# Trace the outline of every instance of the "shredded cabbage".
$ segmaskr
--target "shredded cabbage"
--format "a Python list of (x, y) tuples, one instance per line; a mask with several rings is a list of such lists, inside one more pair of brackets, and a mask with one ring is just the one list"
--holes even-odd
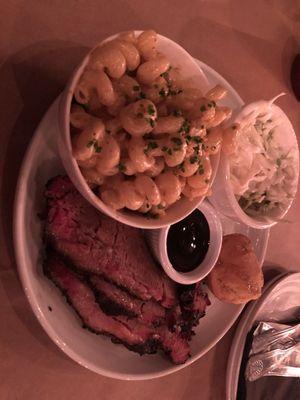
[(284, 209), (286, 206), (295, 195), (296, 188), (295, 181), (295, 172), (293, 168), (293, 158), (290, 150), (285, 152), (276, 139), (277, 128), (281, 122), (280, 120), (274, 120), (269, 107), (263, 112), (258, 112), (251, 115), (242, 121), (242, 128), (238, 134), (237, 139), (237, 150), (234, 154), (230, 156), (230, 166), (231, 182), (234, 193), (240, 205), (247, 214), (255, 216), (268, 213), (273, 209), (278, 207)]

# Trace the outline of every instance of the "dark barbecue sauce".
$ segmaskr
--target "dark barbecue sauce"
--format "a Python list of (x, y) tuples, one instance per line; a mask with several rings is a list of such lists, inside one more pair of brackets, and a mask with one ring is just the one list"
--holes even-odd
[(205, 217), (197, 208), (196, 210), (183, 220), (171, 226), (168, 233), (167, 242), (167, 249), (169, 260), (175, 269), (180, 272), (189, 272), (196, 268), (203, 261), (208, 250), (210, 239), (210, 233), (209, 226)]

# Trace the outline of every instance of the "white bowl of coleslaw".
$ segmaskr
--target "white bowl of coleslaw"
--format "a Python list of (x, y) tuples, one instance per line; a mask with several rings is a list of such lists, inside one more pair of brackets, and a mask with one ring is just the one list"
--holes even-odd
[[(166, 214), (157, 219), (146, 218), (143, 214), (125, 210), (116, 210), (104, 203), (89, 186), (82, 174), (80, 169), (73, 155), (70, 131), (70, 113), (71, 105), (75, 88), (89, 60), (89, 56), (93, 50), (92, 49), (74, 72), (61, 97), (59, 115), (60, 131), (59, 142), (58, 140), (60, 154), (63, 164), (70, 178), (76, 187), (85, 198), (96, 208), (113, 218), (123, 223), (140, 228), (147, 229), (160, 228), (174, 223), (180, 220), (189, 214), (201, 203), (205, 196), (195, 198), (192, 200), (183, 197), (167, 209)], [(202, 70), (196, 62), (181, 46), (169, 39), (161, 35), (158, 35), (158, 50), (162, 52), (168, 57), (172, 64), (181, 68), (186, 72), (186, 77), (193, 80), (198, 88), (205, 92), (209, 89), (209, 84)], [(219, 154), (210, 155), (212, 170), (211, 182), (213, 182), (218, 167), (219, 159)], [(114, 35), (106, 39), (102, 43), (113, 39), (118, 35)], [(141, 31), (135, 31), (137, 34)]]
[(296, 135), (290, 121), (284, 112), (273, 102), (279, 97), (269, 101), (258, 101), (245, 106), (233, 122), (240, 124), (241, 128), (237, 136), (237, 147), (234, 154), (228, 156), (222, 153), (220, 159), (219, 169), (213, 185), (213, 194), (210, 200), (218, 210), (227, 216), (254, 228), (261, 229), (273, 226), (285, 216), (292, 204), (297, 190), (299, 171), (299, 153)]

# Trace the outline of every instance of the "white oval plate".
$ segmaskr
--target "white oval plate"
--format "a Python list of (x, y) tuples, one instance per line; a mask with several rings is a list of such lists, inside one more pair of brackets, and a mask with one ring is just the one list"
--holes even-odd
[(240, 368), (247, 336), (255, 324), (261, 321), (283, 322), (295, 319), (296, 315), (299, 319), (300, 306), (299, 301), (300, 273), (285, 273), (277, 276), (267, 284), (260, 299), (250, 304), (247, 308), (239, 322), (232, 344), (227, 364), (226, 383), (226, 400), (236, 400), (238, 385), (239, 380)]
[[(193, 362), (203, 355), (220, 340), (232, 325), (243, 309), (243, 305), (236, 306), (220, 302), (210, 293), (211, 306), (208, 307), (207, 315), (201, 320), (191, 344), (191, 358), (183, 365), (174, 365), (159, 355), (140, 356), (127, 350), (119, 345), (112, 344), (108, 338), (95, 335), (86, 330), (82, 329), (80, 321), (58, 290), (43, 274), (42, 269), (42, 224), (37, 214), (43, 210), (44, 204), (43, 192), (47, 181), (56, 174), (65, 173), (60, 161), (56, 144), (56, 140), (58, 133), (58, 124), (56, 119), (58, 102), (56, 101), (48, 111), (36, 131), (26, 154), (21, 170), (16, 191), (14, 215), (14, 245), (20, 278), (25, 292), (32, 308), (39, 321), (52, 340), (68, 355), (74, 360), (85, 367), (97, 373), (114, 378), (132, 380), (149, 379), (166, 375), (181, 369)], [(239, 232), (244, 233), (249, 236), (253, 243), (257, 255), (262, 265), (268, 240), (268, 230), (255, 230), (223, 218), (223, 225), (224, 233)], [(240, 107), (243, 103), (237, 93), (220, 75), (204, 64), (200, 63), (211, 84), (219, 83), (227, 88), (229, 92), (227, 104), (232, 107)]]

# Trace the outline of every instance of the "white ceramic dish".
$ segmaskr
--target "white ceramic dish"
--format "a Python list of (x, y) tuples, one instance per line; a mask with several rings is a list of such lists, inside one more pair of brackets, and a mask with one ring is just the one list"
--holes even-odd
[(227, 364), (226, 383), (226, 400), (235, 400), (237, 396), (240, 368), (247, 336), (253, 327), (260, 321), (287, 322), (299, 317), (300, 313), (299, 297), (300, 273), (289, 273), (277, 275), (264, 289), (264, 292), (259, 300), (250, 303), (247, 307), (238, 325), (232, 344)]
[[(78, 80), (82, 73), (89, 59), (89, 53), (73, 74), (62, 95), (59, 110), (60, 127), (59, 146), (60, 153), (63, 164), (69, 176), (74, 184), (84, 197), (96, 208), (113, 218), (123, 223), (133, 226), (145, 229), (151, 229), (160, 228), (174, 223), (180, 220), (189, 214), (200, 204), (204, 197), (195, 199), (191, 201), (184, 197), (175, 203), (167, 210), (166, 215), (158, 219), (147, 219), (143, 215), (122, 210), (117, 211), (108, 206), (99, 199), (88, 186), (72, 154), (72, 149), (69, 123), (70, 108), (74, 90)], [(157, 48), (170, 60), (172, 65), (180, 67), (185, 77), (193, 82), (194, 87), (197, 87), (205, 92), (211, 87), (201, 69), (196, 62), (181, 46), (169, 39), (159, 34)], [(215, 177), (219, 161), (219, 154), (211, 156), (212, 171), (213, 169), (212, 182)], [(118, 35), (107, 38), (104, 42), (109, 41)], [(142, 31), (136, 31), (137, 34)]]
[[(274, 225), (285, 216), (294, 201), (292, 197), (284, 209), (277, 208), (273, 210), (269, 214), (260, 216), (255, 218), (246, 214), (240, 206), (234, 194), (230, 180), (230, 165), (228, 157), (221, 153), (218, 171), (212, 189), (213, 194), (211, 200), (216, 208), (229, 217), (257, 229), (263, 229), (268, 228)], [(294, 185), (296, 194), (299, 175), (299, 153), (296, 135), (292, 125), (285, 113), (277, 105), (273, 104), (269, 106), (272, 118), (282, 120), (281, 124), (275, 129), (275, 135), (284, 152), (288, 153), (292, 149), (290, 155), (293, 159), (292, 166), (295, 172)], [(260, 101), (246, 105), (236, 118), (234, 122), (238, 122), (251, 113), (256, 112), (258, 106), (266, 105), (270, 102)]]
[(207, 200), (197, 207), (204, 215), (208, 223), (210, 232), (210, 243), (207, 254), (201, 264), (191, 272), (185, 273), (178, 272), (172, 265), (169, 259), (167, 251), (167, 238), (170, 226), (160, 229), (145, 231), (146, 237), (152, 249), (154, 255), (169, 277), (176, 282), (187, 285), (192, 284), (204, 279), (211, 271), (217, 261), (221, 249), (222, 241), (222, 226), (219, 218), (216, 212)]
[[(99, 374), (119, 379), (134, 380), (149, 379), (166, 375), (179, 370), (192, 363), (212, 348), (229, 329), (242, 311), (243, 307), (220, 302), (210, 293), (211, 304), (208, 309), (207, 315), (201, 320), (191, 344), (191, 357), (186, 364), (175, 366), (159, 355), (147, 356), (142, 357), (125, 349), (121, 346), (113, 344), (107, 338), (95, 335), (86, 330), (82, 329), (80, 321), (58, 290), (42, 273), (42, 223), (36, 214), (44, 208), (43, 192), (46, 182), (52, 177), (60, 173), (65, 173), (59, 157), (55, 138), (58, 133), (57, 114), (58, 101), (48, 111), (36, 131), (34, 135), (23, 162), (16, 190), (14, 217), (14, 245), (19, 274), (24, 290), (33, 311), (50, 338), (70, 357), (81, 365)], [(264, 260), (268, 239), (269, 230), (255, 230), (241, 224), (237, 224), (226, 218), (221, 217), (224, 234), (235, 232), (239, 232), (249, 236), (252, 241), (260, 263)], [(219, 83), (229, 89), (228, 102), (231, 107), (239, 107), (243, 102), (232, 87), (219, 75), (203, 63), (199, 63), (212, 85)], [(47, 308), (51, 306), (52, 312)]]

